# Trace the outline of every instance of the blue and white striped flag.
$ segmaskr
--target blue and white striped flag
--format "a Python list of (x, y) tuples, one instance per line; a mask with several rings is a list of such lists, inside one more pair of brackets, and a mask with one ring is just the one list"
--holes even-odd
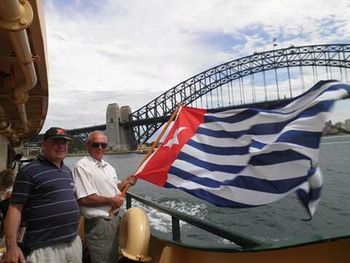
[(138, 177), (161, 186), (180, 189), (218, 206), (239, 208), (261, 206), (278, 200), (293, 192), (297, 191), (299, 197), (312, 217), (315, 211), (320, 198), (321, 187), (323, 182), (321, 172), (318, 166), (319, 146), (323, 128), (329, 111), (336, 100), (348, 98), (350, 93), (350, 85), (333, 81), (321, 81), (314, 86), (305, 93), (289, 101), (268, 109), (246, 108), (221, 111), (215, 111), (185, 107), (181, 109), (167, 137), (158, 149), (139, 169), (136, 173)]

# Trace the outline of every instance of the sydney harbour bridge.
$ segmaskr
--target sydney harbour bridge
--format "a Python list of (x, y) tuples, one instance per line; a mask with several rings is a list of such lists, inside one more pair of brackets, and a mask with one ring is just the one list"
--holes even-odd
[[(329, 44), (325, 45), (291, 46), (290, 47), (261, 52), (256, 52), (251, 55), (235, 59), (202, 72), (178, 84), (135, 111), (130, 113), (128, 117), (119, 123), (121, 129), (126, 130), (129, 135), (131, 144), (139, 144), (144, 143), (152, 137), (155, 133), (170, 117), (179, 103), (188, 106), (211, 109), (267, 106), (281, 101), (290, 99), (304, 92), (320, 80), (329, 79), (335, 79), (345, 82), (349, 82), (350, 76), (350, 44)], [(106, 124), (67, 130), (71, 135), (85, 138), (90, 131), (97, 130), (106, 130)]]

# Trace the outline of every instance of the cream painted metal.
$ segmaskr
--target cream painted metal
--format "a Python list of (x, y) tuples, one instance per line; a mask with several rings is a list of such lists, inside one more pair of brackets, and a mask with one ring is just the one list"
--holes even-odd
[[(21, 145), (28, 140), (40, 132), (47, 114), (48, 98), (47, 61), (43, 9), (41, 0), (0, 0), (0, 171), (7, 176), (13, 173), (12, 163), (14, 156), (14, 148)], [(0, 250), (4, 250), (3, 246)]]
[(28, 100), (28, 92), (37, 84), (37, 78), (34, 66), (31, 50), (28, 39), (26, 29), (33, 23), (33, 11), (31, 6), (28, 1), (22, 1), (4, 0), (0, 2), (0, 14), (1, 18), (0, 23), (0, 27), (6, 30), (8, 30), (11, 43), (15, 52), (16, 56), (24, 77), (24, 82), (14, 87), (13, 100), (17, 106), (20, 118), (22, 122), (24, 130), (28, 130), (28, 122), (27, 113), (25, 108), (25, 104)]
[(350, 243), (350, 239), (343, 239), (326, 241), (321, 243), (310, 244), (271, 250), (253, 251), (235, 251), (229, 252), (190, 248), (183, 247), (176, 245), (167, 243), (163, 241), (152, 239), (150, 243), (153, 243), (154, 255), (152, 250), (151, 255), (156, 260), (151, 262), (168, 263), (178, 263), (182, 262), (191, 263), (211, 263), (215, 262), (226, 263), (258, 263), (297, 263), (301, 262), (324, 263), (346, 263), (350, 262), (350, 255), (349, 251)]
[[(25, 142), (40, 132), (47, 114), (48, 98), (47, 61), (43, 9), (41, 0), (0, 0), (0, 171), (3, 176), (9, 176), (16, 172), (12, 165), (14, 154), (14, 148), (20, 146)], [(2, 242), (0, 249), (1, 252), (5, 252), (4, 242)], [(19, 235), (19, 240), (24, 236)]]
[(136, 261), (146, 262), (152, 260), (148, 253), (149, 249), (150, 237), (150, 227), (148, 217), (142, 209), (135, 207), (128, 209), (122, 218), (119, 224), (118, 239), (121, 252), (123, 256)]
[(43, 16), (42, 11), (42, 4), (40, 0), (1, 0), (0, 3), (0, 74), (1, 78), (0, 85), (0, 136), (7, 138), (9, 142), (12, 146), (18, 146), (24, 141), (31, 138), (40, 131), (46, 117), (48, 101), (48, 90), (45, 33)]

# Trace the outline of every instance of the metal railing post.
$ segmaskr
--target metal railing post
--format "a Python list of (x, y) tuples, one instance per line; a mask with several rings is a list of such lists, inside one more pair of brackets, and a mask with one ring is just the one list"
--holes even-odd
[(172, 237), (174, 241), (179, 242), (181, 241), (180, 232), (180, 230), (179, 219), (173, 216), (172, 217)]

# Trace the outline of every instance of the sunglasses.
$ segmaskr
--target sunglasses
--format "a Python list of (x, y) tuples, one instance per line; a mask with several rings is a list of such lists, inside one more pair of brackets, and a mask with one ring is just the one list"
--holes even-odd
[(100, 147), (104, 149), (107, 147), (107, 143), (91, 143), (91, 146), (94, 148), (100, 148)]

